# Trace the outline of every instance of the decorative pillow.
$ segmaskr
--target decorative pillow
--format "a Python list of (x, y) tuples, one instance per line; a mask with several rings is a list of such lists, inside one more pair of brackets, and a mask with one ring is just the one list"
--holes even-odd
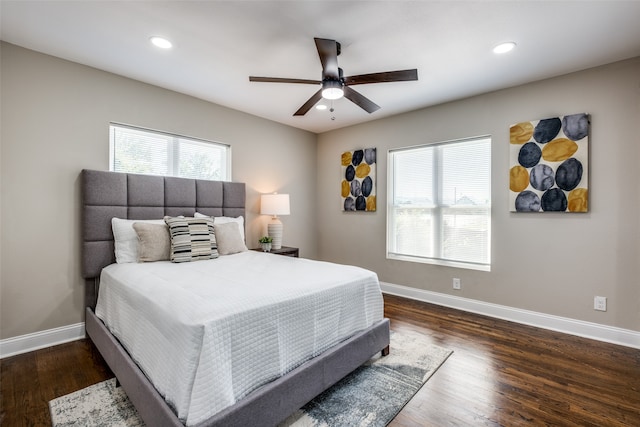
[(218, 251), (220, 255), (227, 255), (242, 252), (248, 250), (241, 236), (239, 226), (237, 222), (229, 222), (220, 224), (216, 224), (214, 219), (214, 228)]
[(170, 260), (177, 263), (218, 258), (218, 254), (214, 228), (214, 223), (212, 218), (175, 217), (165, 217), (165, 221), (169, 228), (171, 243)]
[[(220, 217), (213, 217), (214, 221), (214, 224), (221, 224), (225, 223), (234, 222), (238, 223), (240, 230), (242, 240), (246, 242), (244, 224), (244, 220), (243, 216), (235, 217), (230, 217), (222, 216)], [(194, 217), (199, 218), (207, 217), (212, 218), (209, 216), (196, 212)]]
[(133, 227), (133, 223), (164, 224), (164, 220), (160, 219), (156, 220), (132, 220), (116, 218), (112, 218), (112, 229), (114, 237), (115, 255), (117, 263), (134, 263), (138, 262), (138, 237)]
[(133, 227), (138, 237), (138, 261), (142, 262), (165, 261), (170, 259), (170, 239), (168, 227), (166, 223), (160, 224), (152, 224), (140, 222), (134, 222)]

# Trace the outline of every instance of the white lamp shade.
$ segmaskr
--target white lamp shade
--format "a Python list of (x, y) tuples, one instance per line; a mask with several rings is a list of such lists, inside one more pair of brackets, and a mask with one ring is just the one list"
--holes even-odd
[(271, 215), (275, 216), (280, 215), (290, 215), (290, 209), (289, 194), (267, 194), (261, 196), (261, 214)]

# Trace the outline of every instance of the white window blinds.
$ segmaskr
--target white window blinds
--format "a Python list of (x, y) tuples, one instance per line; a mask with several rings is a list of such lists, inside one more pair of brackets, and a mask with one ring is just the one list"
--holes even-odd
[(183, 177), (188, 178), (231, 181), (230, 160), (230, 147), (223, 144), (122, 125), (110, 124), (110, 171)]
[(483, 137), (390, 151), (389, 156), (387, 257), (397, 259), (424, 262), (485, 270), (489, 270), (490, 262), (491, 187), (491, 141), (489, 137)]

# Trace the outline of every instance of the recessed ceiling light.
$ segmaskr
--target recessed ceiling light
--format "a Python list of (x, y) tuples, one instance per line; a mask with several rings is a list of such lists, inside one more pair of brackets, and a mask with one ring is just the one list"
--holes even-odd
[(151, 43), (152, 43), (156, 46), (163, 49), (169, 49), (172, 47), (172, 43), (170, 41), (165, 38), (158, 36), (154, 36), (150, 38)]
[(319, 110), (326, 110), (327, 108), (327, 106), (323, 104), (320, 104), (316, 106), (316, 109)]
[(498, 45), (493, 48), (493, 52), (497, 54), (507, 53), (515, 48), (516, 44), (515, 42), (506, 42)]

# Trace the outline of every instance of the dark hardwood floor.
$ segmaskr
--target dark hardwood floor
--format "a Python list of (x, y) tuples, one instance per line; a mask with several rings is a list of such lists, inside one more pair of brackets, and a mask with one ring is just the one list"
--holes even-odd
[(1, 392), (0, 425), (4, 427), (35, 426), (51, 426), (48, 403), (52, 399), (72, 392), (113, 377), (112, 373), (90, 340), (84, 339), (0, 360), (1, 376), (0, 388)]
[[(390, 426), (497, 426), (542, 425), (565, 426), (640, 426), (640, 350), (595, 341), (508, 322), (388, 295), (385, 295), (385, 313), (391, 319), (392, 331), (415, 330), (427, 335), (434, 344), (451, 349), (454, 353), (398, 415)], [(0, 426), (50, 426), (48, 401), (113, 376), (92, 344), (86, 340), (82, 340), (1, 360), (1, 393)]]
[(640, 350), (600, 342), (387, 295), (385, 299), (385, 313), (391, 320), (392, 330), (414, 329), (428, 335), (434, 344), (453, 350), (453, 354), (407, 405), (390, 425), (395, 426), (511, 426), (529, 425), (540, 426), (640, 426)]

